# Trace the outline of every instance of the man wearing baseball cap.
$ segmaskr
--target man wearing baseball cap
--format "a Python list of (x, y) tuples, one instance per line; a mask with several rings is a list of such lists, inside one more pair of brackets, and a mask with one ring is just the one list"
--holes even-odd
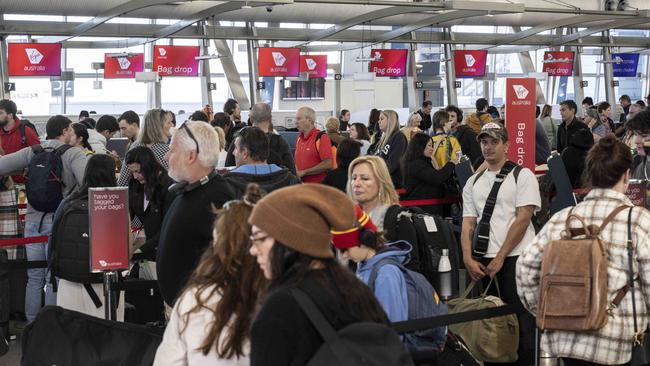
[[(529, 169), (520, 167), (507, 159), (509, 137), (506, 128), (496, 122), (484, 124), (477, 138), (481, 147), (481, 151), (487, 165), (487, 169), (476, 173), (468, 180), (463, 190), (463, 216), (461, 240), (465, 266), (472, 279), (476, 281), (482, 280), (487, 287), (490, 278), (494, 278), (498, 283), (502, 300), (509, 304), (519, 303), (515, 281), (516, 269), (516, 262), (526, 243), (531, 242), (535, 235), (531, 219), (535, 211), (542, 207), (538, 183), (534, 174)], [(534, 346), (534, 320), (530, 314), (518, 314), (520, 327), (519, 360), (518, 364), (525, 365), (533, 364)], [(492, 286), (489, 293), (497, 295), (496, 289)]]

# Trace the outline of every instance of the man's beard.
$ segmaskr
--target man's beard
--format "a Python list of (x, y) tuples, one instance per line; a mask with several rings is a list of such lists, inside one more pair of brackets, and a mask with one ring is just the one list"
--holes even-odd
[(0, 127), (4, 127), (8, 124), (9, 120), (8, 117), (3, 120), (0, 120)]

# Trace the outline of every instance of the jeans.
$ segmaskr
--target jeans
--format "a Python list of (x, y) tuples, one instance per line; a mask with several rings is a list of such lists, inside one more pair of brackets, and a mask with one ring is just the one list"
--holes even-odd
[[(31, 268), (27, 270), (28, 279), (26, 288), (25, 303), (25, 314), (28, 322), (33, 321), (41, 308), (43, 292), (45, 289), (45, 305), (56, 305), (56, 293), (54, 293), (51, 285), (49, 272), (47, 268)], [(44, 236), (50, 236), (53, 224), (46, 219), (42, 224), (39, 231), (39, 223), (26, 222), (25, 227), (25, 237)], [(41, 243), (29, 244), (25, 246), (28, 261), (38, 261), (47, 260), (47, 242)]]

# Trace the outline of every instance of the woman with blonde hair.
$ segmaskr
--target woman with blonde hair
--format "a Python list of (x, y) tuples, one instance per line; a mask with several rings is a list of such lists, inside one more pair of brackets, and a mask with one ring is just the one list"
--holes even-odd
[[(382, 233), (388, 242), (393, 242), (399, 240), (405, 240), (414, 245), (417, 235), (412, 226), (404, 225), (398, 231), (397, 217), (401, 209), (399, 205), (399, 197), (393, 186), (390, 174), (384, 160), (377, 156), (364, 156), (354, 159), (350, 165), (348, 174), (349, 182), (347, 189), (348, 196), (365, 211), (376, 226), (378, 231)], [(413, 270), (420, 270), (418, 249), (416, 247), (411, 253), (411, 258), (406, 267)]]
[(419, 113), (415, 112), (410, 115), (408, 120), (407, 125), (400, 130), (405, 136), (408, 142), (410, 142), (412, 136), (418, 133), (423, 132), (419, 127), (419, 125), (422, 120), (422, 116)]
[(254, 257), (249, 255), (251, 228), (248, 219), (256, 202), (261, 198), (260, 188), (252, 183), (248, 187), (243, 199), (226, 202), (218, 212), (215, 224), (213, 245), (208, 247), (191, 277), (183, 293), (176, 302), (162, 341), (157, 351), (154, 366), (226, 365), (236, 366), (249, 364), (250, 342), (250, 331), (261, 294), (266, 287), (266, 281)]
[(557, 135), (558, 123), (551, 117), (552, 111), (552, 105), (545, 104), (542, 108), (540, 113), (539, 120), (544, 128), (547, 137), (551, 145), (551, 149), (555, 150), (557, 142)]
[[(130, 149), (143, 145), (149, 148), (153, 151), (157, 161), (166, 169), (168, 169), (168, 163), (164, 157), (169, 150), (168, 142), (171, 135), (171, 129), (173, 126), (173, 119), (171, 112), (160, 109), (152, 109), (145, 113), (143, 121), (136, 140), (130, 147)], [(122, 165), (118, 182), (118, 186), (127, 186), (132, 175), (126, 165)]]
[(400, 131), (399, 118), (396, 112), (392, 110), (384, 110), (380, 113), (379, 126), (382, 135), (374, 152), (374, 154), (384, 159), (388, 168), (394, 186), (399, 188), (402, 184), (400, 164), (401, 158), (404, 154), (408, 143), (406, 137)]

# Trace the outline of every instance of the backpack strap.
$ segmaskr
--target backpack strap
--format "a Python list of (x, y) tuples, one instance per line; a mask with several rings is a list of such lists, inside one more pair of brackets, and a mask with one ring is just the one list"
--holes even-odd
[(623, 210), (630, 207), (630, 206), (623, 205), (618, 207), (608, 215), (600, 226), (600, 230), (602, 233), (602, 231), (607, 224), (608, 224)]
[(395, 266), (399, 268), (403, 273), (406, 270), (402, 264), (393, 258), (389, 257), (380, 260), (375, 264), (371, 270), (367, 285), (371, 290), (374, 294), (375, 282), (378, 275), (380, 269), (385, 265), (390, 264)]
[(73, 147), (72, 146), (68, 144), (64, 144), (55, 149), (55, 153), (60, 157), (69, 149)]
[(302, 290), (296, 287), (290, 291), (300, 307), (322, 337), (326, 344), (336, 339), (338, 336), (335, 330), (314, 303), (312, 299)]
[[(396, 204), (390, 206), (387, 210), (384, 216), (384, 237), (389, 232), (393, 233), (397, 233), (399, 219), (398, 217), (400, 212), (402, 211), (402, 207), (400, 205)], [(389, 241), (393, 241), (394, 237)]]
[(32, 145), (31, 148), (33, 153), (36, 154), (40, 153), (40, 152), (44, 151), (44, 149), (41, 144), (35, 144), (37, 145)]
[(102, 303), (94, 289), (91, 284), (87, 283), (83, 283), (83, 286), (96, 307), (97, 308), (98, 308), (102, 307)]
[(514, 163), (508, 160), (497, 175), (487, 198), (481, 217), (475, 230), (475, 240), (473, 240), (473, 244), (472, 255), (479, 258), (484, 256), (487, 252), (489, 242), (490, 226), (490, 221), (497, 202), (497, 197), (501, 186), (507, 177), (508, 174), (516, 168), (517, 164)]
[(26, 133), (25, 129), (26, 127), (24, 122), (22, 120), (19, 125), (19, 131), (21, 138), (21, 146), (25, 147), (27, 146), (26, 141)]
[(316, 149), (320, 154), (320, 141), (321, 137), (327, 132), (324, 130), (323, 131), (319, 131), (316, 137), (315, 142)]

